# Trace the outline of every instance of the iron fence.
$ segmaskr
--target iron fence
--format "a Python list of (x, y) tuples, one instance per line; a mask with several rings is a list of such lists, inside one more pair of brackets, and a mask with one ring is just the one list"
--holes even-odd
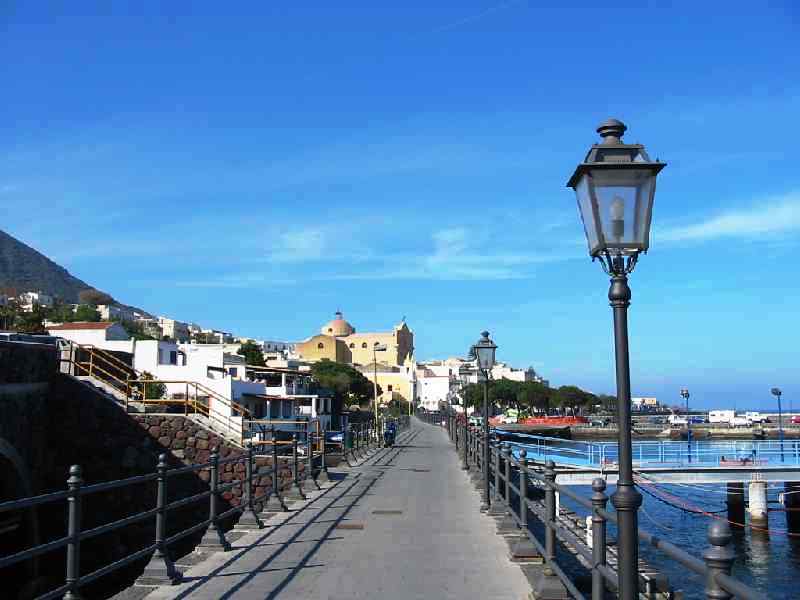
[[(463, 468), (474, 473), (476, 482), (483, 480), (481, 459), (483, 444), (490, 443), (489, 475), (491, 504), (488, 513), (502, 519), (498, 529), (515, 529), (545, 562), (539, 586), (547, 587), (549, 578), (556, 578), (574, 598), (598, 600), (605, 598), (607, 589), (614, 591), (618, 588), (618, 575), (610, 548), (607, 523), (617, 524), (617, 512), (607, 509), (606, 481), (597, 477), (592, 484), (592, 495), (588, 498), (568, 486), (558, 484), (557, 479), (559, 474), (553, 461), (548, 459), (543, 467), (533, 465), (524, 446), (515, 456), (509, 444), (493, 439), (486, 440), (479, 429), (470, 426), (456, 415), (447, 413), (443, 419), (427, 421), (432, 424), (443, 425), (463, 460)], [(715, 520), (709, 525), (707, 535), (709, 545), (699, 558), (640, 528), (638, 534), (640, 542), (650, 545), (663, 555), (703, 578), (706, 598), (723, 600), (735, 597), (745, 600), (761, 600), (766, 596), (734, 578), (731, 573), (735, 555), (731, 542), (732, 536), (729, 524), (723, 520)], [(588, 596), (581, 592), (559, 564), (560, 547), (557, 540), (579, 556), (591, 572), (591, 591)], [(563, 494), (585, 510), (591, 521), (588, 530), (580, 536), (556, 508), (556, 494)], [(531, 529), (532, 519), (536, 520), (543, 531), (543, 539), (539, 539)], [(538, 488), (543, 495), (541, 500), (534, 497), (533, 488)], [(525, 554), (525, 549), (518, 547), (516, 551)], [(642, 580), (639, 584), (646, 588), (647, 581)]]

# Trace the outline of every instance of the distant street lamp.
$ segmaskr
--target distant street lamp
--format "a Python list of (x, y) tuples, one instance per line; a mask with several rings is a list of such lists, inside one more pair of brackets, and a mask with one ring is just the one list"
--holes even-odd
[(618, 514), (618, 590), (620, 600), (633, 600), (638, 597), (638, 511), (643, 499), (635, 488), (632, 471), (630, 370), (629, 362), (627, 310), (630, 303), (631, 293), (627, 280), (642, 252), (647, 253), (657, 174), (664, 168), (664, 163), (651, 161), (642, 144), (624, 144), (621, 139), (627, 128), (621, 121), (610, 119), (597, 127), (603, 141), (592, 146), (583, 162), (579, 164), (567, 184), (575, 190), (579, 210), (583, 223), (591, 257), (599, 260), (606, 274), (612, 277), (608, 296), (613, 309), (616, 365), (619, 464), (618, 483), (611, 500)]
[(490, 506), (490, 499), (489, 462), (490, 458), (489, 437), (489, 415), (488, 382), (491, 371), (495, 363), (495, 355), (497, 347), (489, 337), (489, 331), (484, 331), (481, 335), (481, 339), (472, 346), (477, 362), (478, 367), (483, 374), (484, 390), (483, 417), (483, 434), (484, 440), (482, 466), (484, 487), (483, 492), (483, 504), (480, 510), (488, 510)]
[(684, 388), (680, 390), (680, 395), (684, 398), (686, 407), (687, 431), (687, 448), (688, 462), (691, 463), (691, 439), (692, 435), (691, 428), (691, 420), (689, 414), (689, 400), (690, 394), (688, 389)]
[(776, 396), (778, 402), (779, 424), (779, 434), (780, 446), (781, 462), (784, 462), (784, 434), (782, 417), (781, 400), (782, 392), (779, 388), (775, 387), (771, 389), (772, 395)]

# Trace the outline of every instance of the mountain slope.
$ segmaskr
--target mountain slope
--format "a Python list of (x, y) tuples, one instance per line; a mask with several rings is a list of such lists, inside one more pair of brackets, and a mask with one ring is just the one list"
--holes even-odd
[(37, 251), (16, 239), (0, 229), (0, 288), (16, 288), (18, 293), (25, 291), (41, 291), (58, 297), (67, 302), (77, 303), (79, 292), (93, 287), (73, 276), (65, 269)]

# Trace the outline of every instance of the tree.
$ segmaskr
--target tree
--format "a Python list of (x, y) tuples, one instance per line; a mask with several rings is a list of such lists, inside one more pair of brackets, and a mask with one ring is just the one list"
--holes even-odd
[[(313, 364), (311, 368), (311, 374), (321, 387), (330, 389), (338, 403), (349, 397), (356, 401), (362, 406), (367, 404), (373, 399), (373, 383), (354, 367), (324, 359)], [(378, 386), (378, 394), (382, 393), (380, 386)]]
[(43, 323), (46, 316), (45, 310), (39, 304), (34, 304), (31, 311), (18, 311), (15, 317), (13, 325), (18, 332), (24, 333), (41, 334), (45, 333), (45, 329)]
[(117, 319), (113, 319), (113, 321), (120, 324), (124, 328), (128, 335), (138, 341), (145, 340), (156, 340), (156, 338), (144, 331), (144, 329), (139, 323)]
[(79, 292), (79, 303), (84, 304), (93, 305), (93, 306), (109, 304), (114, 304), (115, 300), (110, 295), (93, 288), (88, 288)]
[[(156, 381), (148, 383), (131, 383), (132, 388), (142, 400), (148, 400), (161, 399), (166, 395), (167, 389), (165, 384), (161, 382)], [(145, 370), (141, 375), (141, 380), (146, 381), (153, 380), (154, 376)], [(141, 396), (142, 390), (144, 386), (144, 397)]]
[(240, 346), (237, 354), (245, 357), (245, 360), (248, 365), (259, 366), (265, 366), (265, 362), (262, 348), (254, 342), (248, 341)]
[(581, 408), (585, 406), (590, 406), (596, 402), (596, 397), (592, 394), (581, 389), (576, 386), (561, 386), (557, 391), (556, 398), (561, 406), (571, 408), (573, 414), (577, 408)]
[(93, 306), (86, 304), (80, 304), (76, 309), (74, 315), (74, 320), (84, 322), (99, 322), (101, 319), (101, 315)]
[(523, 384), (520, 393), (520, 403), (526, 407), (532, 412), (536, 411), (548, 413), (552, 401), (556, 391), (542, 383), (530, 381)]

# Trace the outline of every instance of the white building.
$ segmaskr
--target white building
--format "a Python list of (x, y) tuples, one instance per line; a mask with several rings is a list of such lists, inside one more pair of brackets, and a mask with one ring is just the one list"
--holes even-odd
[(129, 321), (133, 322), (135, 319), (134, 310), (114, 305), (97, 305), (96, 309), (99, 313), (102, 320), (107, 321), (117, 320), (122, 321)]
[(457, 379), (452, 374), (443, 372), (444, 368), (440, 366), (435, 369), (428, 366), (422, 368), (418, 368), (416, 372), (416, 395), (417, 405), (429, 411), (434, 411), (439, 410), (441, 404), (449, 405), (452, 398), (452, 391), (456, 384)]
[(54, 300), (53, 296), (44, 293), (40, 291), (36, 292), (25, 292), (19, 295), (18, 299), (21, 309), (26, 312), (31, 312), (36, 304), (44, 308), (51, 308), (54, 304)]
[(62, 338), (83, 345), (92, 345), (105, 350), (134, 353), (135, 340), (130, 337), (125, 329), (119, 323), (105, 322), (74, 322), (47, 326), (47, 330), (50, 335)]
[(162, 337), (165, 337), (172, 341), (181, 342), (188, 342), (190, 338), (190, 334), (189, 327), (187, 323), (182, 322), (162, 316), (160, 316), (156, 319), (161, 330)]
[[(306, 421), (319, 418), (321, 425), (330, 426), (331, 399), (313, 392), (310, 374), (287, 369), (247, 368), (243, 356), (225, 353), (223, 344), (179, 344), (167, 341), (140, 341), (136, 343), (133, 366), (138, 372), (146, 371), (156, 379), (165, 382), (168, 396), (186, 397), (200, 396), (207, 400), (212, 420), (230, 429), (232, 433), (241, 432), (243, 426), (249, 430), (252, 424), (243, 420), (241, 414), (231, 402), (246, 408), (253, 420)], [(292, 423), (288, 430), (305, 430), (302, 423)], [(279, 428), (286, 429), (278, 423)]]

